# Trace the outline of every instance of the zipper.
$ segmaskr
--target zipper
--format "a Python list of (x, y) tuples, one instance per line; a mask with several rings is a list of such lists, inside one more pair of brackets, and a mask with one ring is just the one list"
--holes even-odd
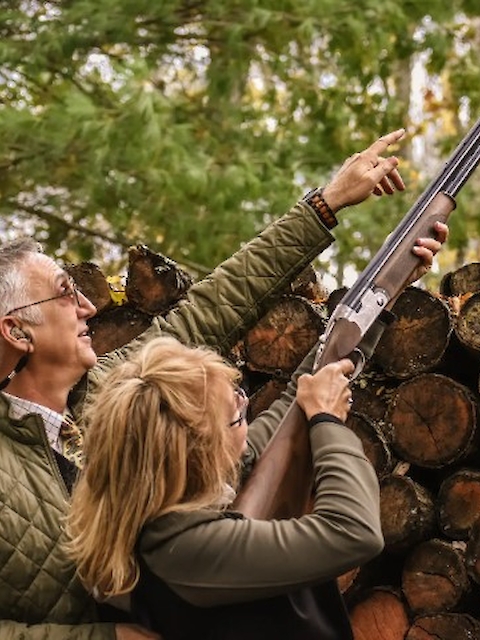
[[(48, 440), (45, 429), (43, 425), (43, 420), (39, 426), (37, 420), (37, 424), (40, 428), (42, 442), (43, 448), (46, 453), (52, 469), (56, 477), (62, 491), (63, 495), (67, 502), (71, 501), (70, 500), (70, 495), (68, 491), (53, 453), (52, 448)], [(41, 421), (41, 417), (38, 419)]]

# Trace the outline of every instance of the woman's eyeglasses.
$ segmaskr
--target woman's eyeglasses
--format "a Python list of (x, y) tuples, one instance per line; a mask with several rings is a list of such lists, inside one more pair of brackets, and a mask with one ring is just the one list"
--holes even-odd
[(239, 417), (235, 420), (228, 424), (230, 428), (234, 428), (239, 427), (246, 418), (249, 399), (244, 389), (240, 387), (236, 387), (234, 391), (235, 394), (236, 406), (239, 412)]

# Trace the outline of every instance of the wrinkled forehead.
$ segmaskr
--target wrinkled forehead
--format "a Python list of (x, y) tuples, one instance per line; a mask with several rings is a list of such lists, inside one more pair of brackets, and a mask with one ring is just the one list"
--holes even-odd
[(49, 288), (54, 288), (57, 283), (66, 277), (66, 272), (59, 266), (55, 262), (51, 257), (38, 253), (30, 256), (25, 265), (24, 273), (28, 282), (33, 290)]

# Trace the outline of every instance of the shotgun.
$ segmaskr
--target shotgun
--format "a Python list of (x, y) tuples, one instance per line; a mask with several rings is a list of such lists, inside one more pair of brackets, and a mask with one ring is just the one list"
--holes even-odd
[[(319, 341), (312, 373), (327, 364), (348, 357), (355, 363), (354, 378), (359, 374), (370, 354), (362, 345), (367, 332), (383, 313), (389, 311), (421, 261), (411, 250), (419, 237), (435, 237), (434, 226), (435, 221), (446, 222), (455, 205), (455, 197), (473, 173), (480, 162), (480, 118), (462, 140), (442, 168), (394, 230), (334, 310)], [(312, 476), (311, 456), (305, 415), (294, 399), (286, 412), (275, 433), (256, 464), (252, 472), (233, 504), (234, 508), (248, 517), (264, 519), (296, 517), (306, 512), (310, 500)]]

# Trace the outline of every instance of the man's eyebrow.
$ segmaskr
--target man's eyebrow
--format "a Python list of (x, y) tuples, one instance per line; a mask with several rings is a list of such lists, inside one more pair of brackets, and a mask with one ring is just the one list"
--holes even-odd
[(62, 281), (70, 278), (69, 274), (64, 270), (57, 271), (54, 277), (54, 283), (59, 285)]

